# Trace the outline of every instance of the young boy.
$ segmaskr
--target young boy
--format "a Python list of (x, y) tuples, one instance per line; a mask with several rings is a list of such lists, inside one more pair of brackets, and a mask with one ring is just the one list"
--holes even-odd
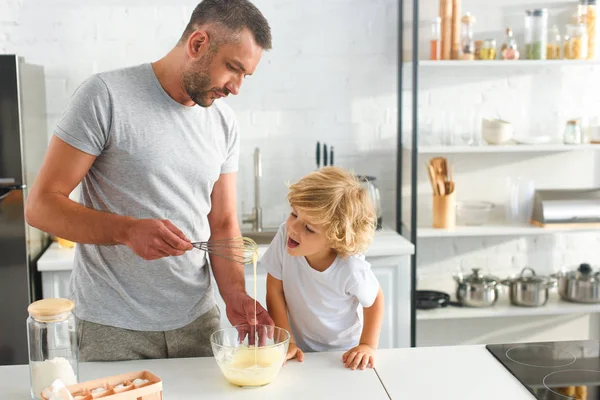
[[(373, 367), (383, 317), (384, 301), (380, 286), (369, 264), (361, 253), (365, 251), (373, 238), (376, 224), (375, 213), (367, 192), (360, 184), (356, 177), (337, 167), (324, 167), (306, 176), (290, 187), (287, 198), (292, 208), (286, 222), (281, 227), (260, 262), (267, 270), (267, 301), (268, 311), (277, 326), (285, 329), (292, 334), (286, 360), (296, 358), (303, 362), (304, 352), (337, 350), (345, 352), (341, 360), (350, 369)], [(357, 310), (360, 304), (363, 308), (363, 323)]]

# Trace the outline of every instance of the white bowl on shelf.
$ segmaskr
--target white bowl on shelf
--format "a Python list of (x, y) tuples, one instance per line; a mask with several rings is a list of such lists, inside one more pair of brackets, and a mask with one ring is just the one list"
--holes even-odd
[(482, 119), (482, 138), (489, 144), (494, 145), (498, 145), (503, 144), (509, 141), (513, 138), (513, 128), (511, 123), (503, 120), (497, 119)]

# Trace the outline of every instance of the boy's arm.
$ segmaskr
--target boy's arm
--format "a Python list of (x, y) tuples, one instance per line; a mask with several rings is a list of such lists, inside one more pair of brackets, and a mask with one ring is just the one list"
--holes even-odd
[(365, 344), (369, 346), (373, 349), (378, 349), (380, 333), (383, 320), (384, 310), (384, 295), (380, 287), (378, 293), (374, 302), (371, 306), (363, 309), (363, 328), (359, 344)]
[(375, 352), (378, 346), (380, 333), (384, 311), (384, 297), (380, 286), (374, 303), (369, 307), (363, 307), (363, 330), (358, 345), (344, 353), (342, 357), (345, 367), (353, 369), (364, 369), (368, 366), (375, 367)]
[(290, 334), (290, 343), (295, 343), (288, 320), (287, 313), (287, 308), (284, 295), (282, 281), (275, 278), (270, 274), (267, 274), (267, 297), (266, 299), (268, 312), (273, 320), (276, 326), (287, 330)]
[(290, 336), (290, 340), (286, 360), (296, 358), (300, 361), (303, 361), (303, 352), (296, 346), (287, 315), (287, 308), (284, 294), (282, 281), (275, 278), (270, 274), (267, 274), (267, 309), (276, 326), (289, 332)]

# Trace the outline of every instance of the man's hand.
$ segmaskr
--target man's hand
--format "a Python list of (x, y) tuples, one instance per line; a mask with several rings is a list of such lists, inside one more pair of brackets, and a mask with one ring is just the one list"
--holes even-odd
[(256, 302), (256, 317), (255, 314), (255, 300), (244, 292), (237, 291), (224, 298), (226, 305), (226, 313), (230, 323), (234, 326), (246, 324), (253, 325), (274, 325), (273, 321), (267, 312), (259, 302)]
[[(235, 292), (223, 298), (226, 304), (226, 314), (232, 326), (238, 326), (239, 339), (240, 343), (248, 336), (248, 344), (252, 346), (256, 344), (256, 338), (259, 338), (259, 346), (265, 346), (267, 338), (273, 338), (274, 332), (274, 323), (266, 310), (256, 301), (256, 318), (254, 312), (255, 300), (244, 292)], [(264, 325), (267, 327), (257, 328), (255, 325)]]
[(374, 368), (375, 349), (371, 348), (369, 345), (363, 344), (359, 344), (359, 345), (349, 350), (343, 354), (342, 359), (344, 363), (345, 367), (354, 370), (358, 368), (364, 370), (368, 366)]
[(132, 220), (126, 232), (126, 238), (121, 242), (131, 248), (133, 252), (145, 260), (154, 260), (165, 257), (172, 256), (180, 256), (193, 248), (190, 242), (183, 233), (168, 220), (140, 219), (142, 220)]
[(295, 343), (290, 342), (286, 356), (286, 361), (292, 359), (296, 358), (299, 362), (303, 362), (304, 358), (304, 354), (301, 349), (299, 349)]

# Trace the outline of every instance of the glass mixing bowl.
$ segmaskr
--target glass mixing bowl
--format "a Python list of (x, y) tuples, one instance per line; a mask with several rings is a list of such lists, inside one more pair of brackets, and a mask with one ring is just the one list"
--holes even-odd
[[(284, 363), (289, 344), (290, 335), (285, 329), (264, 325), (239, 325), (234, 327), (223, 328), (213, 333), (210, 339), (214, 356), (221, 371), (227, 380), (234, 385), (244, 387), (259, 387), (269, 384), (275, 379)], [(254, 346), (257, 340), (259, 346)]]

